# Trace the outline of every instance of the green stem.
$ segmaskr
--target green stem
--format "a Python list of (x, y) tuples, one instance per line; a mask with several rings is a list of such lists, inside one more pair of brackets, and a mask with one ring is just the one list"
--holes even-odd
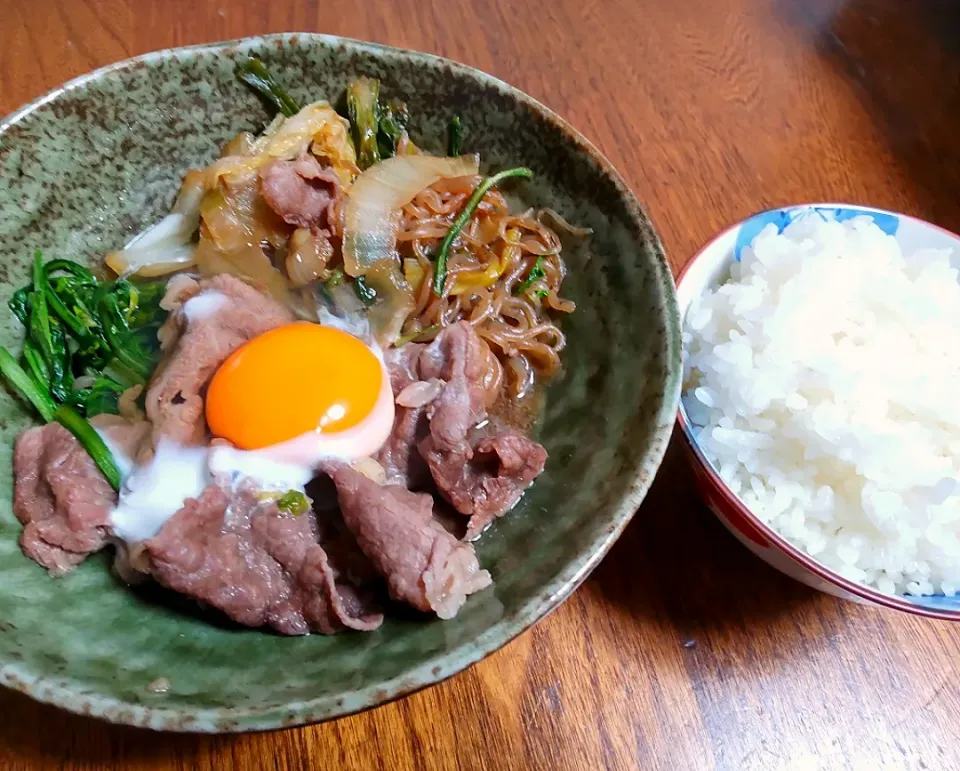
[(449, 122), (448, 153), (449, 157), (456, 157), (461, 154), (462, 144), (462, 124), (459, 116), (454, 115)]
[(513, 290), (513, 294), (517, 296), (521, 295), (525, 292), (537, 281), (545, 277), (545, 272), (542, 267), (543, 257), (538, 256), (525, 279), (518, 284)]
[(27, 338), (24, 343), (22, 355), (35, 382), (42, 388), (47, 388), (50, 381), (50, 372), (41, 352), (32, 339)]
[(528, 178), (532, 176), (532, 171), (524, 167), (520, 167), (502, 171), (487, 178), (479, 184), (452, 225), (442, 242), (438, 251), (434, 270), (433, 291), (437, 297), (443, 298), (447, 274), (447, 266), (448, 254), (451, 246), (480, 204), (486, 193), (495, 185), (504, 179), (512, 177), (523, 177)]
[(121, 474), (115, 463), (111, 452), (102, 438), (90, 423), (70, 407), (64, 404), (57, 409), (55, 416), (56, 420), (73, 434), (88, 453), (113, 488), (119, 491), (121, 484)]
[(48, 422), (53, 419), (57, 409), (56, 405), (48, 393), (44, 392), (23, 369), (5, 348), (0, 347), (0, 372), (15, 390), (31, 403), (43, 419)]
[(300, 111), (300, 106), (273, 78), (261, 60), (250, 56), (246, 61), (238, 65), (237, 76), (271, 106), (286, 117), (291, 117)]

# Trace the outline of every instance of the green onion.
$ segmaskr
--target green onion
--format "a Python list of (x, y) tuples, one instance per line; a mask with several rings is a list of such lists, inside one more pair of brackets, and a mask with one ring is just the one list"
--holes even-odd
[(291, 117), (300, 111), (300, 106), (274, 79), (261, 60), (255, 57), (251, 57), (237, 66), (237, 77), (254, 91), (260, 98), (277, 112), (281, 113), (286, 117)]
[(461, 155), (462, 145), (462, 126), (460, 117), (455, 115), (451, 119), (449, 123), (448, 134), (448, 154), (451, 158)]
[(282, 512), (291, 514), (294, 516), (299, 516), (310, 510), (310, 502), (306, 495), (302, 491), (296, 490), (289, 490), (278, 499), (276, 504), (278, 509)]
[(56, 410), (55, 419), (75, 436), (94, 461), (109, 483), (115, 490), (119, 490), (121, 485), (121, 474), (115, 463), (111, 452), (101, 437), (90, 423), (69, 406), (63, 404)]
[(532, 176), (531, 170), (524, 167), (518, 167), (513, 169), (505, 170), (489, 177), (480, 183), (466, 203), (463, 209), (453, 222), (450, 229), (441, 244), (437, 254), (434, 272), (433, 291), (437, 297), (443, 297), (447, 274), (447, 266), (448, 254), (451, 246), (479, 205), (489, 189), (504, 179), (512, 177), (523, 177), (528, 178)]
[(379, 80), (360, 76), (352, 80), (347, 86), (346, 95), (347, 111), (355, 145), (358, 165), (362, 171), (381, 161), (378, 140), (379, 124), (381, 113), (379, 102)]
[(45, 422), (52, 421), (56, 412), (56, 405), (48, 393), (41, 389), (16, 361), (6, 348), (0, 347), (0, 372), (12, 387), (36, 409)]
[(393, 157), (397, 154), (401, 142), (407, 138), (407, 125), (410, 118), (405, 104), (396, 100), (390, 100), (386, 104), (382, 104), (380, 110), (380, 117), (378, 129), (378, 146), (381, 159)]
[(369, 306), (373, 304), (377, 298), (376, 290), (369, 286), (363, 276), (359, 276), (354, 279), (354, 289), (357, 296), (365, 306)]
[(545, 277), (546, 273), (542, 267), (542, 256), (538, 256), (525, 279), (518, 284), (513, 290), (513, 295), (522, 295), (531, 287), (533, 283)]

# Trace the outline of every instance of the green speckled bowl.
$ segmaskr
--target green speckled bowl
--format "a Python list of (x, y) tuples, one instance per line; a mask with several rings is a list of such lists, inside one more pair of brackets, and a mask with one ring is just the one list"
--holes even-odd
[[(450, 114), (462, 115), (467, 150), (480, 152), (487, 168), (527, 165), (536, 173), (533, 182), (511, 186), (526, 203), (553, 206), (571, 221), (593, 227), (589, 249), (571, 242), (565, 250), (571, 270), (564, 287), (579, 309), (564, 325), (570, 341), (564, 355), (565, 374), (550, 385), (538, 435), (550, 453), (547, 469), (514, 512), (497, 523), (478, 543), (479, 557), (494, 575), (495, 587), (471, 598), (455, 621), (389, 620), (377, 633), (288, 638), (211, 623), (191, 606), (159, 601), (149, 592), (129, 590), (112, 578), (106, 554), (90, 560), (69, 576), (55, 581), (21, 555), (17, 543), (20, 528), (11, 511), (11, 448), (15, 435), (30, 422), (21, 406), (0, 389), (0, 683), (72, 711), (157, 729), (224, 733), (296, 725), (359, 711), (446, 678), (502, 646), (560, 603), (599, 561), (637, 509), (662, 458), (674, 422), (681, 375), (678, 311), (671, 276), (653, 226), (615, 170), (579, 133), (533, 99), (478, 71), (432, 56), (326, 36), (282, 35), (155, 53), (103, 68), (44, 97), (0, 122), (0, 343), (18, 348), (21, 335), (4, 307), (13, 289), (26, 280), (32, 251), (93, 263), (167, 209), (185, 169), (213, 160), (220, 144), (240, 131), (264, 124), (262, 105), (233, 77), (234, 60), (255, 51), (302, 102), (339, 93), (350, 76), (362, 73), (383, 79), (385, 92), (406, 100), (412, 108), (412, 136), (429, 149), (439, 150)], [(167, 693), (154, 693), (147, 687), (160, 677), (170, 681)]]

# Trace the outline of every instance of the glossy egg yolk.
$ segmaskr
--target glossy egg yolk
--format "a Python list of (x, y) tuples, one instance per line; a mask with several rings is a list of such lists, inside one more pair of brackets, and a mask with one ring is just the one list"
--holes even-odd
[(340, 330), (307, 322), (297, 322), (267, 332), (249, 341), (228, 357), (214, 375), (207, 392), (206, 416), (211, 432), (242, 449), (251, 450), (278, 444), (313, 431), (325, 434), (343, 431), (361, 423), (373, 410), (384, 381), (382, 365), (371, 349), (360, 340)]

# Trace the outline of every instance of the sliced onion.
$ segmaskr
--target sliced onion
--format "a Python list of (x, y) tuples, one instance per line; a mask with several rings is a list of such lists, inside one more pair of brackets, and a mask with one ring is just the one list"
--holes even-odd
[(304, 287), (324, 275), (327, 263), (333, 254), (333, 248), (329, 241), (324, 235), (315, 233), (307, 228), (299, 228), (292, 234), (288, 247), (288, 252), (285, 263), (288, 278), (294, 287)]
[(383, 260), (374, 265), (367, 273), (365, 278), (368, 285), (375, 290), (377, 297), (375, 304), (368, 309), (367, 314), (373, 334), (379, 344), (385, 347), (393, 345), (399, 336), (404, 323), (414, 310), (416, 305), (412, 290), (405, 280), (395, 261)]
[(444, 381), (435, 378), (425, 381), (417, 381), (408, 385), (397, 395), (395, 400), (398, 405), (410, 408), (418, 408), (427, 405), (439, 396), (444, 386)]
[(367, 169), (355, 182), (348, 195), (345, 217), (343, 239), (343, 256), (345, 272), (354, 277), (365, 275), (377, 261), (394, 259), (399, 222), (395, 214), (419, 192), (439, 180), (478, 174), (479, 160), (477, 155), (449, 158), (420, 155), (404, 155), (390, 158)]
[(195, 247), (193, 240), (199, 226), (200, 216), (200, 206), (204, 193), (204, 171), (192, 170), (186, 174), (171, 213), (130, 240), (124, 249), (107, 254), (105, 262), (114, 272), (121, 276), (157, 277), (186, 268), (194, 263)]
[(277, 248), (287, 243), (291, 228), (277, 218), (260, 196), (258, 178), (254, 173), (233, 177), (229, 184), (226, 178), (204, 196), (201, 206), (202, 223), (196, 254), (197, 270), (205, 276), (224, 272), (252, 279), (281, 303), (290, 305), (290, 295), (286, 280), (264, 251), (264, 244)]

